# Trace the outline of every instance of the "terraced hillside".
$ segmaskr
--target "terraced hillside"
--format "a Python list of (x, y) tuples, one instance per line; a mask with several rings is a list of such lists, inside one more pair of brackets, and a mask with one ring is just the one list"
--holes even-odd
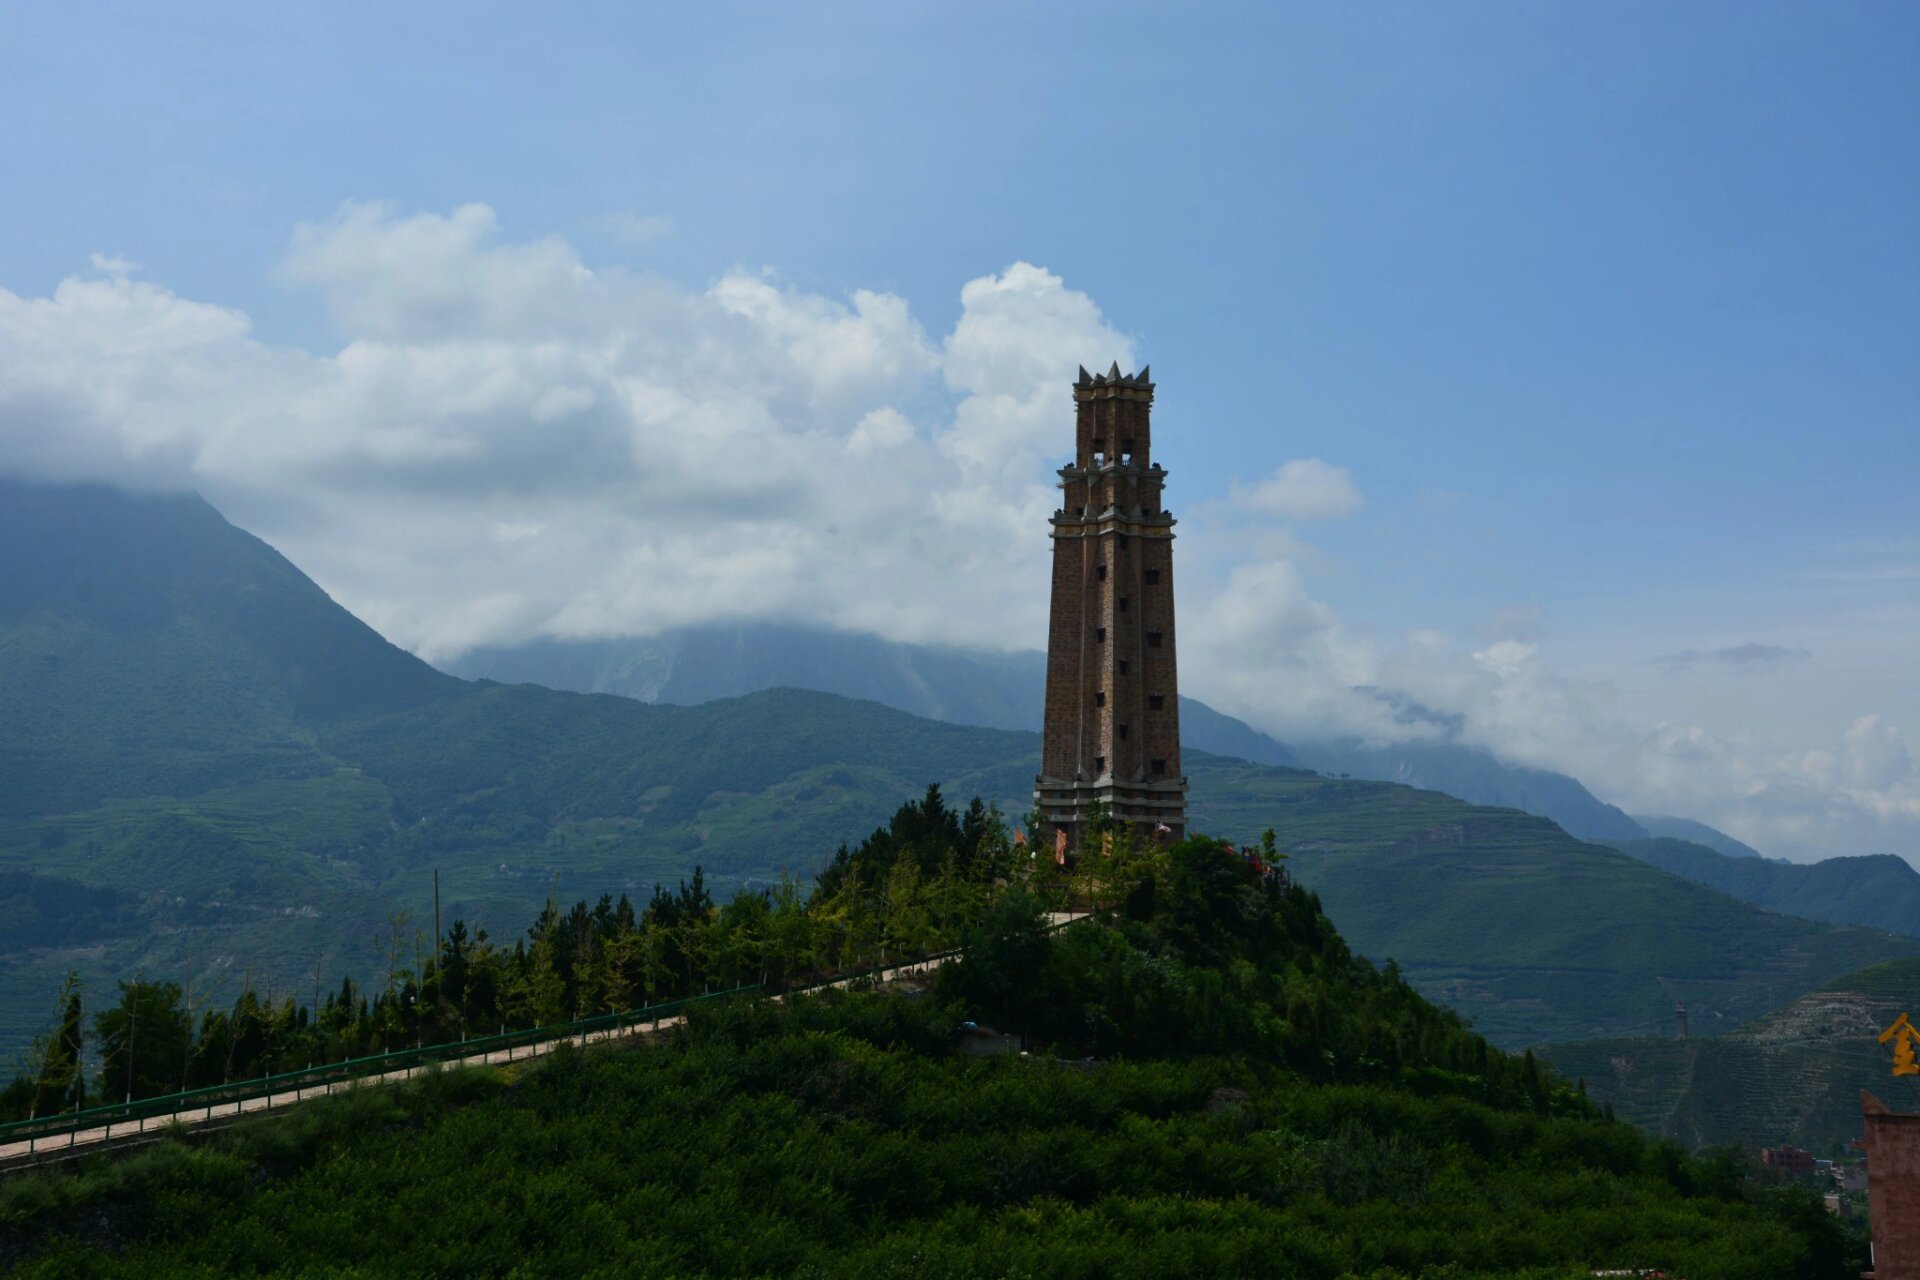
[(1920, 1010), (1920, 959), (1882, 963), (1843, 977), (1725, 1036), (1708, 1039), (1636, 1038), (1548, 1046), (1542, 1053), (1563, 1074), (1585, 1080), (1591, 1097), (1611, 1102), (1620, 1118), (1694, 1146), (1732, 1144), (1750, 1147), (1788, 1142), (1819, 1152), (1838, 1154), (1849, 1139), (1859, 1136), (1859, 1092), (1868, 1088), (1896, 1108), (1920, 1110), (1920, 1084), (1891, 1076), (1888, 1052), (1877, 1042), (1877, 1033), (1904, 1011)]

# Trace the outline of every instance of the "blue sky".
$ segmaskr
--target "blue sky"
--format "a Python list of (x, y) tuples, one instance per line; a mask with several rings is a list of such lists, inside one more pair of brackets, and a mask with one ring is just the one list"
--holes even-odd
[[(583, 263), (697, 291), (744, 269), (799, 297), (895, 294), (936, 343), (964, 321), (960, 286), (1032, 262), (1087, 299), (1160, 380), (1157, 445), (1193, 534), (1191, 581), (1227, 592), (1248, 555), (1286, 558), (1314, 601), (1381, 648), (1433, 631), (1464, 653), (1499, 639), (1536, 646), (1563, 680), (1605, 684), (1615, 719), (1694, 726), (1756, 753), (1830, 752), (1862, 715), (1920, 732), (1920, 361), (1920, 8), (1810, 4), (1065, 6), (987, 5), (222, 6), (0, 5), (0, 290), (41, 299), (103, 252), (174, 296), (243, 311), (268, 347), (328, 355), (356, 337), (323, 283), (287, 267), (295, 226), (326, 224), (347, 201), (385, 201), (397, 218), (487, 204), (507, 245), (561, 239)], [(1365, 504), (1346, 518), (1260, 527), (1230, 494), (1303, 457), (1347, 469)], [(1631, 769), (1515, 741), (1509, 753), (1610, 776), (1631, 792)], [(378, 590), (341, 561), (329, 586), (379, 616)], [(1749, 644), (1780, 660), (1685, 660)]]

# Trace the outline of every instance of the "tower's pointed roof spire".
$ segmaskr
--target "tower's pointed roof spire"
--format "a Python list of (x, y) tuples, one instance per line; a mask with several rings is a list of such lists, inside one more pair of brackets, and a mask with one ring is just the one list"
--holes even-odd
[(1121, 378), (1121, 374), (1116, 359), (1113, 363), (1107, 376), (1108, 381), (1113, 382), (1118, 382)]
[(1144, 364), (1134, 377), (1134, 382), (1143, 384), (1150, 382), (1149, 374), (1150, 370), (1150, 366)]
[(1081, 365), (1078, 372), (1079, 373), (1077, 385), (1083, 386), (1090, 385), (1092, 381), (1091, 376), (1085, 366)]

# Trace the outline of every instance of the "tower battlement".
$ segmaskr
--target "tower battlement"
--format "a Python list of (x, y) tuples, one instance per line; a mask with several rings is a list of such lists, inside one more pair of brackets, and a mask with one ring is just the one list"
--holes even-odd
[(1144, 366), (1135, 374), (1121, 374), (1116, 361), (1107, 374), (1090, 375), (1084, 366), (1080, 366), (1078, 381), (1074, 384), (1076, 399), (1087, 399), (1099, 394), (1116, 397), (1125, 393), (1144, 394), (1149, 402), (1154, 385), (1149, 376), (1149, 366)]
[(1166, 472), (1151, 460), (1151, 410), (1154, 387), (1147, 367), (1123, 375), (1116, 362), (1107, 374), (1092, 375), (1082, 366), (1072, 390), (1076, 409), (1075, 461), (1059, 470), (1062, 503), (1050, 521), (1054, 552), (1043, 758), (1035, 789), (1036, 805), (1047, 821), (1077, 840), (1086, 816), (1097, 802), (1150, 837), (1160, 826), (1184, 835), (1186, 777), (1181, 773), (1172, 560), (1173, 518), (1161, 501)]

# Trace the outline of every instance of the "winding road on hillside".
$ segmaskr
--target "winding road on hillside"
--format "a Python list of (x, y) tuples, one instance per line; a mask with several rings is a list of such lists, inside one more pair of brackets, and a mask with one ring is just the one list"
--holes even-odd
[[(617, 1040), (647, 1040), (683, 1024), (685, 1015), (675, 1015), (652, 1022), (561, 1037), (512, 1048), (446, 1059), (436, 1063), (300, 1088), (72, 1132), (0, 1145), (0, 1173), (104, 1147), (158, 1138), (174, 1124), (190, 1130), (232, 1121), (240, 1116), (271, 1111), (342, 1090), (404, 1081), (428, 1070), (524, 1062), (547, 1055), (563, 1042), (585, 1046)], [(881, 970), (876, 980), (883, 984), (931, 972), (953, 957), (948, 955)], [(1087, 916), (1088, 912), (1052, 912), (1047, 917), (1050, 932)], [(843, 978), (807, 990), (843, 988), (857, 979)]]

